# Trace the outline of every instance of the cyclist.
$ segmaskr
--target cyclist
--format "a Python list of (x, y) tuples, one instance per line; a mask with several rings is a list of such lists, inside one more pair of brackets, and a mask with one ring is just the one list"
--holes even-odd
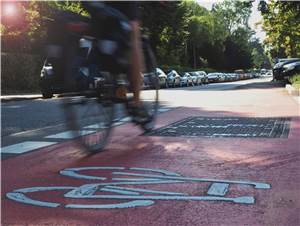
[(100, 7), (103, 7), (103, 3), (119, 11), (123, 14), (129, 19), (132, 31), (131, 38), (131, 52), (129, 68), (128, 77), (131, 87), (133, 94), (133, 100), (130, 107), (130, 113), (132, 116), (134, 121), (139, 124), (145, 124), (152, 121), (152, 119), (145, 108), (140, 100), (140, 92), (142, 81), (141, 72), (143, 68), (144, 63), (141, 44), (140, 39), (140, 29), (138, 15), (138, 7), (137, 2), (131, 1), (107, 1), (103, 2), (97, 1), (86, 1), (82, 3), (83, 7), (90, 13), (93, 23), (96, 28), (101, 26), (101, 19), (98, 19), (98, 12)]

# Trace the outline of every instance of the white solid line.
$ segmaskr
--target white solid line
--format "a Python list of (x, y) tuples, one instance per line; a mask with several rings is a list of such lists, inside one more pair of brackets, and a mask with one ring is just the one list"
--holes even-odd
[(80, 136), (89, 134), (94, 133), (95, 133), (95, 131), (91, 131), (83, 130), (84, 131), (80, 131), (80, 133), (75, 131), (68, 131), (64, 132), (51, 135), (44, 137), (47, 138), (64, 139), (70, 139), (75, 138)]
[(52, 145), (58, 143), (56, 142), (47, 142), (31, 141), (27, 141), (25, 142), (24, 142), (8, 146), (1, 148), (1, 153), (9, 153), (18, 154), (23, 153), (34, 150), (40, 148)]
[(172, 109), (168, 108), (160, 108), (159, 111), (162, 112), (170, 111)]

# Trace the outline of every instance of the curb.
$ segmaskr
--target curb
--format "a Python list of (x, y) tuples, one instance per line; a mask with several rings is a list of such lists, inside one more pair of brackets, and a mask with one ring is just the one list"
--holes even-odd
[(1, 96), (0, 98), (2, 103), (3, 102), (16, 101), (29, 100), (38, 99), (42, 98), (42, 95), (38, 94), (31, 94), (27, 95), (11, 95)]
[(294, 96), (300, 96), (300, 91), (295, 89), (291, 84), (286, 84), (286, 87), (285, 88), (287, 89), (288, 93)]
[(286, 87), (285, 87), (287, 91), (298, 104), (300, 105), (300, 91), (295, 89), (291, 84), (286, 84)]

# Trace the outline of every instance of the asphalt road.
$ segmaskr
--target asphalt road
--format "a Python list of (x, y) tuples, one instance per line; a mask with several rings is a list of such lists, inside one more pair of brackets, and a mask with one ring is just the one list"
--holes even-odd
[[(1, 103), (2, 117), (2, 131), (1, 135), (2, 141), (2, 147), (29, 140), (39, 139), (53, 133), (58, 133), (67, 130), (65, 122), (65, 115), (62, 106), (63, 98), (44, 99), (40, 98), (26, 100), (15, 101), (7, 101)], [(159, 91), (159, 95), (161, 106), (179, 107), (184, 106), (199, 106), (204, 105), (206, 101), (222, 101), (223, 98), (211, 99), (212, 91), (216, 97), (219, 93), (222, 97), (224, 93), (218, 91), (234, 90), (241, 87), (258, 84), (266, 84), (272, 87), (276, 86), (275, 84), (269, 83), (270, 78), (265, 78), (263, 79), (255, 79), (226, 83), (217, 83), (206, 85), (190, 87), (162, 89)], [(125, 117), (124, 109), (122, 106), (118, 106), (116, 112), (116, 117)], [(27, 97), (24, 95), (23, 99)]]

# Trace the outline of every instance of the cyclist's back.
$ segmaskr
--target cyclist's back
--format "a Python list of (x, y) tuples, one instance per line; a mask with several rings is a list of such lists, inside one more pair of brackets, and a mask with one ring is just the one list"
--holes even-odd
[[(144, 65), (141, 45), (140, 40), (140, 35), (138, 15), (138, 6), (137, 2), (131, 1), (112, 1), (98, 2), (92, 1), (94, 2), (82, 2), (84, 8), (90, 13), (92, 22), (95, 32), (101, 35), (105, 34), (110, 35), (110, 33), (115, 33), (114, 29), (120, 24), (118, 20), (128, 20), (131, 27), (131, 35), (130, 40), (128, 40), (131, 49), (131, 53), (128, 71), (128, 78), (133, 92), (132, 111), (131, 113), (137, 123), (142, 124), (147, 123), (152, 120), (148, 113), (144, 108), (140, 100), (140, 92), (142, 80), (140, 74)], [(104, 24), (100, 24), (103, 20), (108, 19)], [(107, 9), (104, 13), (103, 8)], [(117, 10), (109, 10), (112, 8)], [(125, 18), (121, 17), (125, 14)], [(118, 14), (119, 11), (122, 14)], [(111, 21), (109, 18), (111, 15)], [(124, 38), (121, 39), (124, 41)]]

